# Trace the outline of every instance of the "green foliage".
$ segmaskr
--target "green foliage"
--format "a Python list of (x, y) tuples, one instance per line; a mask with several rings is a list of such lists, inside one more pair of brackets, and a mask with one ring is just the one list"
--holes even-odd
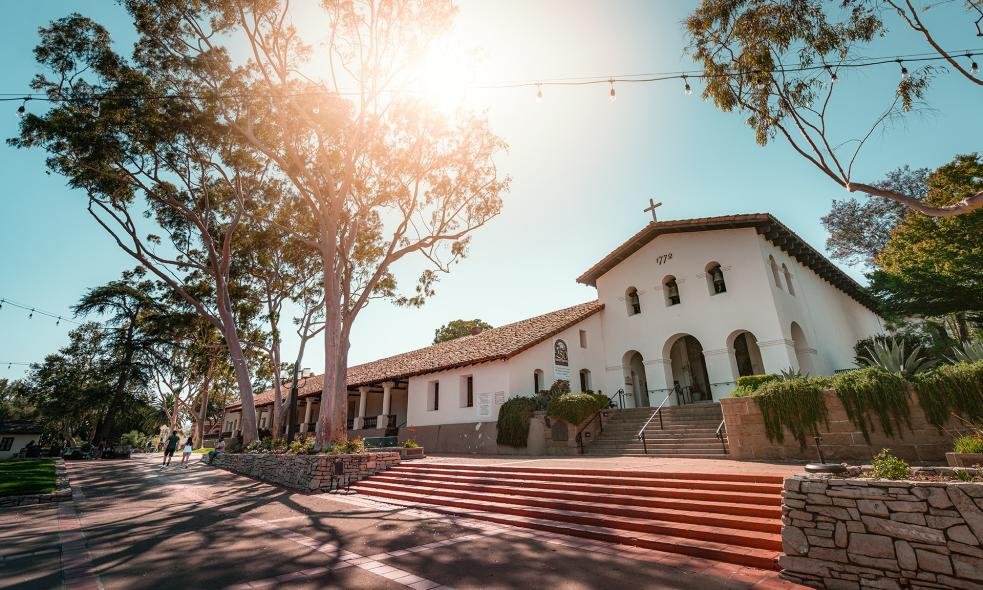
[(572, 425), (578, 425), (596, 412), (608, 405), (609, 399), (602, 394), (590, 393), (565, 393), (551, 399), (547, 408), (547, 415), (564, 420)]
[(309, 435), (301, 440), (295, 440), (291, 442), (288, 448), (288, 452), (295, 454), (316, 454), (316, 443), (314, 435)]
[(48, 493), (54, 491), (56, 482), (55, 467), (54, 460), (47, 459), (43, 460), (19, 461), (0, 461), (0, 497), (7, 496)]
[(854, 346), (854, 360), (858, 366), (866, 366), (865, 360), (869, 355), (869, 350), (879, 344), (886, 345), (889, 343), (902, 344), (906, 350), (912, 350), (919, 347), (924, 348), (929, 344), (924, 333), (906, 331), (902, 333), (884, 334), (879, 334), (862, 339), (857, 341)]
[(130, 432), (124, 433), (121, 437), (121, 445), (127, 445), (134, 449), (143, 449), (146, 445), (148, 437), (142, 433), (136, 430), (131, 430)]
[(419, 444), (414, 440), (412, 439), (407, 439), (403, 442), (402, 446), (405, 448), (419, 448)]
[(961, 363), (959, 362), (970, 363), (983, 361), (983, 340), (975, 340), (962, 343), (960, 346), (953, 347), (951, 351), (952, 356), (949, 360), (953, 363)]
[(355, 437), (350, 439), (345, 442), (343, 447), (345, 453), (354, 454), (366, 453), (366, 448), (364, 438), (360, 436)]
[(757, 389), (766, 383), (776, 380), (780, 377), (773, 374), (763, 374), (738, 377), (736, 389), (731, 394), (732, 397), (748, 397), (754, 395)]
[(983, 453), (983, 434), (976, 433), (959, 437), (954, 442), (954, 452), (958, 453), (975, 454), (979, 454)]
[(912, 378), (915, 374), (929, 369), (936, 363), (925, 354), (921, 346), (917, 346), (908, 349), (904, 342), (890, 338), (885, 340), (875, 340), (872, 345), (868, 346), (865, 352), (858, 357), (859, 364), (870, 367), (875, 367), (887, 372), (899, 374), (908, 379)]
[(555, 395), (567, 393), (571, 393), (570, 384), (568, 380), (556, 380), (551, 386), (549, 390), (549, 394)]
[(517, 448), (526, 448), (528, 439), (529, 425), (532, 414), (536, 409), (536, 399), (524, 396), (518, 396), (506, 401), (500, 408), (497, 423), (497, 443)]
[(897, 480), (903, 480), (910, 477), (910, 465), (903, 460), (892, 455), (888, 449), (882, 449), (872, 460), (872, 469), (865, 474), (878, 479)]
[(869, 432), (874, 428), (871, 412), (877, 415), (882, 432), (888, 436), (901, 435), (903, 425), (910, 427), (910, 409), (907, 382), (899, 375), (874, 366), (862, 369), (840, 373), (833, 378), (833, 388), (842, 403), (851, 422), (861, 430), (866, 441), (870, 442)]
[(784, 442), (784, 429), (788, 429), (804, 450), (806, 443), (806, 436), (817, 431), (820, 423), (826, 423), (828, 419), (827, 409), (823, 397), (821, 388), (812, 380), (799, 378), (786, 380), (773, 379), (766, 382), (753, 393), (754, 399), (763, 415), (766, 434), (771, 442)]
[(461, 337), (471, 335), (473, 330), (477, 327), (480, 331), (492, 329), (491, 325), (479, 319), (467, 320), (458, 319), (449, 322), (436, 330), (433, 344), (450, 341)]
[(983, 420), (983, 360), (972, 363), (961, 363), (953, 365), (942, 365), (930, 372), (916, 376), (914, 383), (919, 402), (929, 422), (941, 429), (947, 422), (951, 413), (955, 412), (975, 424)]

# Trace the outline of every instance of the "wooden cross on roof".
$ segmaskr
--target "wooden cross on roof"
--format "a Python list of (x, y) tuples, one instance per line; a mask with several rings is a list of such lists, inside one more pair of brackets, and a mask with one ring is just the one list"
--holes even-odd
[(643, 212), (651, 212), (653, 220), (653, 222), (657, 222), (656, 208), (662, 205), (662, 202), (656, 203), (654, 201), (654, 199), (649, 198), (650, 206), (644, 209), (643, 208)]

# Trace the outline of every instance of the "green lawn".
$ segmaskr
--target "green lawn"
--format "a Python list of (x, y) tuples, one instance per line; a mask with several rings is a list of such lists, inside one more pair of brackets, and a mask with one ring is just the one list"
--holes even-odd
[(211, 447), (203, 447), (201, 448), (195, 449), (191, 452), (196, 453), (205, 454), (210, 452), (211, 451), (215, 449)]
[(55, 490), (55, 465), (54, 460), (29, 460), (25, 461), (0, 461), (0, 496), (20, 495), (49, 493)]

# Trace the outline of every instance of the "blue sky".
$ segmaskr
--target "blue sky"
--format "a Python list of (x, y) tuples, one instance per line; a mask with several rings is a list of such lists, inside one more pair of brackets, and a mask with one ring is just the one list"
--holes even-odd
[[(545, 101), (536, 103), (532, 89), (475, 91), (468, 100), (487, 111), (494, 130), (511, 145), (499, 161), (500, 169), (514, 178), (501, 215), (473, 236), (471, 255), (438, 283), (437, 296), (421, 309), (406, 310), (376, 301), (360, 315), (352, 339), (352, 365), (430, 344), (434, 329), (452, 319), (478, 317), (498, 325), (594, 298), (595, 290), (576, 284), (574, 278), (650, 220), (642, 210), (651, 196), (663, 202), (659, 218), (683, 218), (749, 212), (771, 212), (820, 250), (826, 237), (819, 219), (844, 192), (780, 141), (760, 148), (739, 114), (721, 112), (699, 98), (700, 85), (687, 97), (678, 83), (619, 85), (617, 102), (608, 101), (606, 86), (545, 90)], [(478, 0), (462, 2), (455, 35), (484, 50), (477, 82), (688, 70), (695, 66), (685, 55), (682, 21), (697, 1)], [(0, 176), (5, 181), (0, 203), (0, 296), (64, 315), (87, 289), (111, 280), (133, 264), (86, 215), (84, 195), (68, 190), (62, 178), (45, 174), (42, 153), (15, 150), (0, 145)], [(874, 181), (901, 164), (936, 167), (958, 154), (982, 149), (981, 91), (951, 74), (942, 74), (929, 92), (932, 110), (913, 115), (870, 142), (856, 167), (858, 180)], [(0, 44), (5, 63), (0, 75), (0, 93), (25, 93), (36, 70), (32, 52), (38, 27), (78, 9), (106, 25), (122, 48), (132, 42), (132, 26), (116, 3), (49, 0), (6, 10)], [(0, 313), (0, 377), (19, 378), (24, 367), (7, 367), (7, 361), (35, 361), (66, 343), (69, 326), (5, 306)], [(899, 76), (896, 65), (841, 73), (836, 124), (847, 140), (891, 99)], [(942, 11), (929, 15), (947, 48), (983, 47), (968, 26)], [(871, 57), (927, 52), (923, 40), (895, 23), (892, 34), (866, 51)], [(5, 139), (17, 133), (16, 103), (0, 103), (0, 134)], [(309, 346), (304, 365), (320, 370), (324, 363), (320, 345)], [(293, 356), (297, 343), (286, 341), (285, 357)], [(408, 286), (414, 278), (410, 272), (403, 275)]]

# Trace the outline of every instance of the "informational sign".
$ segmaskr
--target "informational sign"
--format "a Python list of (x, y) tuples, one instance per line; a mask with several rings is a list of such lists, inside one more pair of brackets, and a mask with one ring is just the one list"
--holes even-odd
[(568, 347), (564, 340), (558, 338), (554, 343), (554, 380), (564, 380), (569, 381), (570, 376)]
[(478, 416), (481, 418), (490, 418), (492, 415), (491, 407), (492, 401), (492, 394), (489, 392), (479, 392), (477, 396), (477, 400)]

